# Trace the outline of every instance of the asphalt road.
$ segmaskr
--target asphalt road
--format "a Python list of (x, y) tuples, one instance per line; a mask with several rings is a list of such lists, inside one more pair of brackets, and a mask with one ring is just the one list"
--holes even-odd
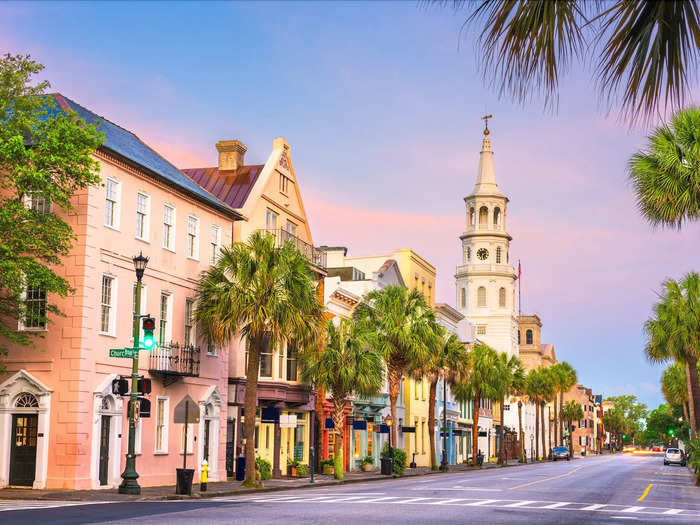
[(555, 524), (616, 523), (623, 521), (636, 521), (646, 523), (700, 523), (700, 487), (693, 487), (689, 470), (678, 466), (664, 466), (662, 456), (615, 455), (484, 471), (425, 476), (323, 488), (252, 494), (247, 496), (188, 501), (83, 504), (75, 503), (16, 501), (0, 502), (0, 524), (24, 523), (109, 523), (131, 521), (142, 523), (168, 523), (313, 524), (353, 523), (358, 524), (396, 523), (403, 524), (460, 523), (508, 524), (519, 523)]

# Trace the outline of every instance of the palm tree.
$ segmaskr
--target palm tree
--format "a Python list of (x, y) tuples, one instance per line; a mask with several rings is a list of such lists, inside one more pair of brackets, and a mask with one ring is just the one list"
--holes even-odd
[(653, 362), (664, 362), (675, 360), (685, 364), (689, 406), (689, 415), (692, 438), (696, 437), (700, 424), (700, 385), (698, 381), (698, 359), (700, 355), (700, 340), (697, 336), (700, 332), (700, 275), (691, 271), (679, 282), (670, 279), (663, 282), (663, 291), (653, 309), (654, 314), (645, 324), (647, 339), (645, 350), (647, 358)]
[(619, 102), (623, 114), (633, 120), (640, 116), (653, 117), (664, 107), (680, 105), (689, 91), (689, 82), (697, 66), (697, 43), (700, 39), (700, 14), (696, 2), (659, 2), (655, 0), (618, 0), (613, 4), (580, 0), (559, 1), (539, 0), (522, 1), (504, 0), (484, 0), (480, 3), (463, 0), (426, 0), (432, 3), (451, 5), (456, 9), (466, 9), (469, 15), (464, 25), (479, 23), (482, 64), (485, 77), (500, 90), (500, 95), (517, 99), (522, 103), (529, 103), (533, 92), (542, 92), (548, 105), (556, 105), (559, 80), (572, 61), (593, 62), (595, 74), (601, 97), (611, 105)]
[[(547, 425), (549, 438), (547, 450), (545, 452), (545, 410), (547, 403), (551, 402), (555, 395), (555, 377), (549, 367), (542, 367), (542, 373), (543, 377), (541, 386), (542, 390), (541, 416), (542, 422), (541, 430), (542, 434), (543, 450), (543, 457), (548, 457), (551, 450), (551, 442), (552, 426), (551, 424)], [(546, 421), (550, 421), (548, 417)]]
[(218, 261), (205, 272), (198, 285), (195, 317), (205, 336), (215, 344), (228, 344), (235, 338), (247, 338), (248, 354), (244, 408), (245, 412), (244, 434), (245, 438), (246, 476), (244, 486), (255, 485), (255, 432), (258, 380), (261, 350), (265, 347), (275, 347), (284, 340), (295, 340), (299, 349), (316, 346), (323, 315), (323, 306), (319, 300), (307, 259), (290, 243), (286, 243), (280, 248), (276, 247), (274, 237), (255, 232), (246, 242), (222, 248)]
[(396, 405), (400, 384), (407, 370), (416, 363), (425, 362), (429, 353), (437, 338), (435, 318), (423, 295), (418, 290), (408, 291), (405, 287), (392, 285), (379, 290), (372, 290), (365, 295), (362, 302), (355, 308), (354, 319), (370, 340), (370, 343), (380, 351), (387, 366), (392, 423), (390, 431), (392, 443), (397, 443), (397, 421)]
[(332, 415), (336, 437), (334, 454), (336, 479), (343, 480), (343, 435), (345, 407), (353, 394), (370, 396), (378, 393), (383, 382), (384, 366), (380, 351), (367, 344), (366, 335), (359, 331), (351, 320), (344, 319), (339, 321), (337, 326), (335, 320), (327, 321), (325, 331), (325, 343), (322, 351), (308, 351), (301, 355), (302, 379), (329, 392), (333, 408)]
[(429, 403), (428, 422), (430, 446), (430, 462), (432, 470), (438, 470), (435, 436), (436, 421), (435, 412), (438, 380), (443, 379), (443, 389), (446, 384), (453, 382), (457, 377), (461, 377), (468, 372), (469, 354), (464, 344), (460, 342), (456, 335), (448, 331), (438, 324), (434, 329), (439, 334), (435, 346), (431, 348), (426, 360), (412, 365), (410, 371), (411, 375), (416, 379), (425, 378), (429, 384)]
[[(561, 420), (567, 422), (567, 429), (569, 433), (570, 440), (572, 441), (571, 432), (571, 422), (583, 419), (584, 415), (581, 405), (575, 401), (572, 400), (561, 407), (560, 418)], [(570, 442), (569, 451), (569, 455), (573, 455), (573, 446)], [(608, 430), (612, 432), (612, 428)]]
[(680, 364), (675, 362), (664, 371), (661, 379), (662, 391), (665, 398), (669, 405), (681, 405), (685, 421), (688, 421), (689, 417), (687, 404), (688, 400), (688, 393), (686, 375), (686, 369)]
[(539, 406), (541, 402), (541, 372), (537, 369), (532, 369), (527, 374), (525, 380), (525, 392), (529, 400), (535, 407), (535, 457), (538, 461), (540, 459), (539, 448)]
[(672, 117), (670, 125), (658, 127), (650, 137), (646, 149), (633, 155), (628, 162), (628, 173), (636, 195), (637, 205), (642, 215), (654, 226), (681, 228), (683, 222), (700, 220), (700, 107), (695, 106), (680, 110)]
[[(566, 360), (556, 364), (556, 372), (557, 388), (559, 396), (559, 413), (564, 404), (564, 394), (566, 393), (574, 386), (578, 383), (577, 372)], [(558, 423), (559, 444), (563, 444), (563, 425), (560, 419)], [(555, 425), (557, 418), (557, 411), (555, 406)]]
[(500, 436), (499, 464), (501, 464), (505, 461), (504, 416), (504, 406), (509, 396), (514, 395), (515, 389), (515, 377), (517, 373), (522, 373), (523, 368), (521, 362), (516, 356), (509, 356), (503, 353), (499, 355), (501, 370), (499, 375), (501, 380), (500, 384), (502, 396), (499, 400), (500, 406), (500, 416), (501, 424), (499, 432)]
[(501, 399), (502, 369), (497, 351), (482, 343), (475, 345), (470, 354), (470, 367), (468, 379), (459, 381), (454, 384), (453, 395), (459, 401), (472, 401), (473, 405), (472, 446), (472, 465), (477, 467), (479, 408), (481, 399), (495, 401)]
[(522, 428), (522, 408), (524, 399), (526, 399), (526, 376), (524, 368), (520, 362), (513, 371), (513, 375), (511, 385), (511, 394), (517, 397), (518, 411), (518, 416), (520, 451), (520, 462), (525, 462), (524, 434)]

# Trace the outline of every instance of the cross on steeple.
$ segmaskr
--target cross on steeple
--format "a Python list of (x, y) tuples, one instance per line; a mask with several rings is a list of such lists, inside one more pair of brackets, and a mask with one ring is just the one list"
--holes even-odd
[(485, 135), (489, 135), (488, 123), (488, 119), (494, 118), (493, 117), (493, 115), (489, 114), (491, 115), (486, 115), (480, 118), (485, 122), (484, 136)]

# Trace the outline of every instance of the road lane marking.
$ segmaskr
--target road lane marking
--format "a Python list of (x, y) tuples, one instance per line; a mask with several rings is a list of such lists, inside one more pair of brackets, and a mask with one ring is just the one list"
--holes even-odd
[(481, 506), (486, 505), (500, 501), (501, 500), (482, 500), (471, 503), (463, 504), (466, 506)]
[(518, 507), (528, 505), (532, 503), (534, 503), (537, 501), (520, 501), (518, 502), (517, 502), (505, 505), (505, 507)]
[(558, 503), (554, 503), (538, 508), (545, 509), (554, 509), (569, 505), (570, 502), (556, 502)]
[(621, 510), (620, 512), (629, 513), (634, 513), (639, 511), (645, 508), (646, 507), (632, 506)]
[(399, 498), (401, 496), (383, 496), (385, 497), (371, 498), (363, 501), (363, 503), (369, 503), (383, 501), (391, 499)]
[(644, 500), (648, 494), (650, 490), (653, 486), (655, 484), (649, 484), (644, 491), (640, 498), (637, 499), (638, 502), (640, 502)]
[(672, 514), (670, 515), (680, 514), (682, 511), (682, 509), (669, 509), (662, 513), (665, 514)]
[(604, 504), (591, 504), (593, 505), (589, 505), (578, 510), (586, 511), (598, 510), (597, 509), (607, 506)]
[(424, 491), (428, 490), (437, 491), (463, 491), (467, 490), (474, 491), (490, 491), (488, 492), (502, 491), (503, 489), (484, 488), (472, 487), (427, 487), (425, 488), (412, 488), (411, 491)]
[(454, 498), (452, 499), (442, 500), (434, 502), (429, 503), (435, 505), (439, 505), (452, 504), (459, 501), (464, 501), (464, 498)]
[(418, 497), (414, 498), (410, 498), (405, 500), (401, 500), (393, 502), (393, 503), (400, 504), (407, 504), (414, 503), (419, 501), (423, 501), (428, 499), (430, 498), (421, 497)]
[(580, 470), (587, 465), (583, 465), (575, 468), (574, 469), (563, 474), (541, 479), (542, 480), (536, 480), (531, 482), (525, 483), (511, 487), (507, 490), (513, 490), (526, 487), (543, 482), (549, 481), (562, 478), (570, 475)]

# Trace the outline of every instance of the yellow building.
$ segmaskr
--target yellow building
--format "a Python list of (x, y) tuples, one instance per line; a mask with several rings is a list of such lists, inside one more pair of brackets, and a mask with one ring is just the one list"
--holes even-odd
[(417, 380), (406, 378), (404, 382), (404, 403), (405, 409), (403, 426), (407, 427), (403, 433), (404, 449), (407, 454), (407, 462), (410, 463), (415, 458), (416, 466), (430, 466), (430, 444), (429, 437), (431, 430), (428, 425), (429, 397), (429, 384), (425, 379)]

